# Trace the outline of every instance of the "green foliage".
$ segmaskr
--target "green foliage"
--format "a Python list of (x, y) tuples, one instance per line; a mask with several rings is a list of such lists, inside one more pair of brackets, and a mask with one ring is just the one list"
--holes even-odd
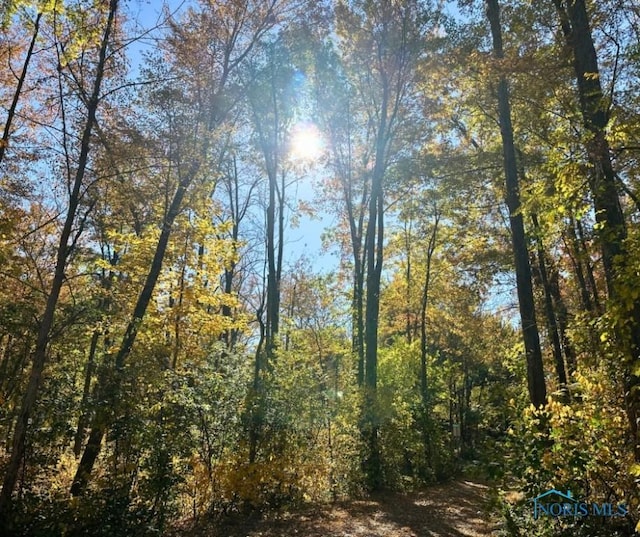
[[(414, 488), (444, 479), (455, 472), (454, 461), (456, 457), (447, 415), (443, 408), (436, 410), (434, 401), (425, 409), (422, 402), (419, 379), (419, 348), (417, 344), (409, 345), (400, 340), (391, 347), (383, 350), (380, 357), (380, 383), (377, 414), (380, 427), (381, 447), (386, 485), (393, 488)], [(435, 395), (443, 385), (445, 378), (443, 369), (431, 357), (428, 372), (430, 392)]]
[[(357, 410), (360, 406), (360, 399), (353, 383), (355, 379), (348, 355), (340, 351), (325, 356), (310, 352), (304, 353), (298, 343), (295, 350), (279, 351), (271, 368), (263, 376), (264, 399), (259, 402), (261, 410), (258, 449), (256, 462), (249, 462), (247, 453), (244, 448), (222, 460), (213, 470), (216, 475), (216, 501), (223, 510), (251, 507), (276, 506), (304, 501), (334, 499), (348, 495), (358, 488), (360, 480), (358, 458), (361, 448), (357, 431)], [(250, 394), (249, 404), (259, 404)], [(248, 420), (244, 427), (255, 426)]]

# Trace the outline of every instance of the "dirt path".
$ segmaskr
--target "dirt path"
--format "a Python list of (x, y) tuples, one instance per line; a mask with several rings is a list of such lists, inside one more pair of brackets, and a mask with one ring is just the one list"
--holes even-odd
[(201, 528), (196, 532), (184, 532), (181, 536), (198, 537), (206, 535), (213, 537), (287, 537), (291, 536), (310, 537), (472, 537), (492, 535), (492, 527), (488, 521), (489, 515), (486, 511), (487, 487), (477, 483), (462, 480), (430, 488), (423, 492), (406, 494), (382, 493), (361, 501), (352, 501), (312, 508), (298, 512), (273, 515), (265, 519), (243, 519), (227, 520), (223, 526), (215, 528)]

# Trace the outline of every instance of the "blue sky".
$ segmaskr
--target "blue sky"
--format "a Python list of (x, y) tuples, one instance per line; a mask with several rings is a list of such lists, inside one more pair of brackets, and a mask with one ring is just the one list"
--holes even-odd
[[(327, 252), (323, 253), (321, 237), (326, 228), (334, 223), (334, 217), (323, 211), (318, 211), (317, 216), (312, 218), (304, 214), (299, 214), (296, 228), (288, 227), (285, 238), (285, 265), (293, 265), (302, 255), (310, 260), (313, 267), (319, 272), (325, 272), (335, 270), (338, 264), (338, 256)], [(152, 0), (132, 0), (124, 5), (131, 30), (134, 35), (145, 35), (142, 39), (129, 45), (127, 51), (131, 62), (132, 76), (136, 76), (145, 52), (152, 50), (154, 37), (158, 36), (160, 32), (154, 29), (164, 22), (165, 5), (176, 16), (185, 11), (192, 2), (191, 0), (171, 0), (167, 2), (160, 2)], [(299, 201), (314, 207), (319, 207), (313, 183), (321, 180), (322, 170), (310, 163), (304, 175), (293, 189), (294, 199), (290, 199), (290, 207), (296, 207)]]

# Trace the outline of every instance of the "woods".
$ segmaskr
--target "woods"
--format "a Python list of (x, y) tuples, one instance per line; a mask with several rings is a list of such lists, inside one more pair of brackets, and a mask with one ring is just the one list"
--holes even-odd
[[(487, 482), (492, 492), (488, 514), (503, 535), (633, 535), (639, 522), (640, 432), (640, 351), (639, 120), (640, 10), (631, 3), (554, 0), (549, 2), (344, 0), (197, 0), (183, 4), (84, 0), (46, 1), (11, 0), (0, 4), (0, 283), (0, 533), (13, 536), (174, 534), (181, 525), (366, 497), (383, 490), (405, 495), (464, 476)], [(538, 514), (538, 500), (550, 492), (590, 505), (620, 507), (573, 516)]]

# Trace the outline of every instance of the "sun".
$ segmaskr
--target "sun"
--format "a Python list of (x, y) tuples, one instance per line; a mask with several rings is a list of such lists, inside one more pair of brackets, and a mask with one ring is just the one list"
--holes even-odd
[(290, 156), (293, 160), (304, 161), (308, 162), (318, 160), (324, 150), (324, 141), (321, 133), (315, 124), (307, 122), (302, 122), (297, 124), (292, 128), (290, 138), (290, 146), (289, 150)]

